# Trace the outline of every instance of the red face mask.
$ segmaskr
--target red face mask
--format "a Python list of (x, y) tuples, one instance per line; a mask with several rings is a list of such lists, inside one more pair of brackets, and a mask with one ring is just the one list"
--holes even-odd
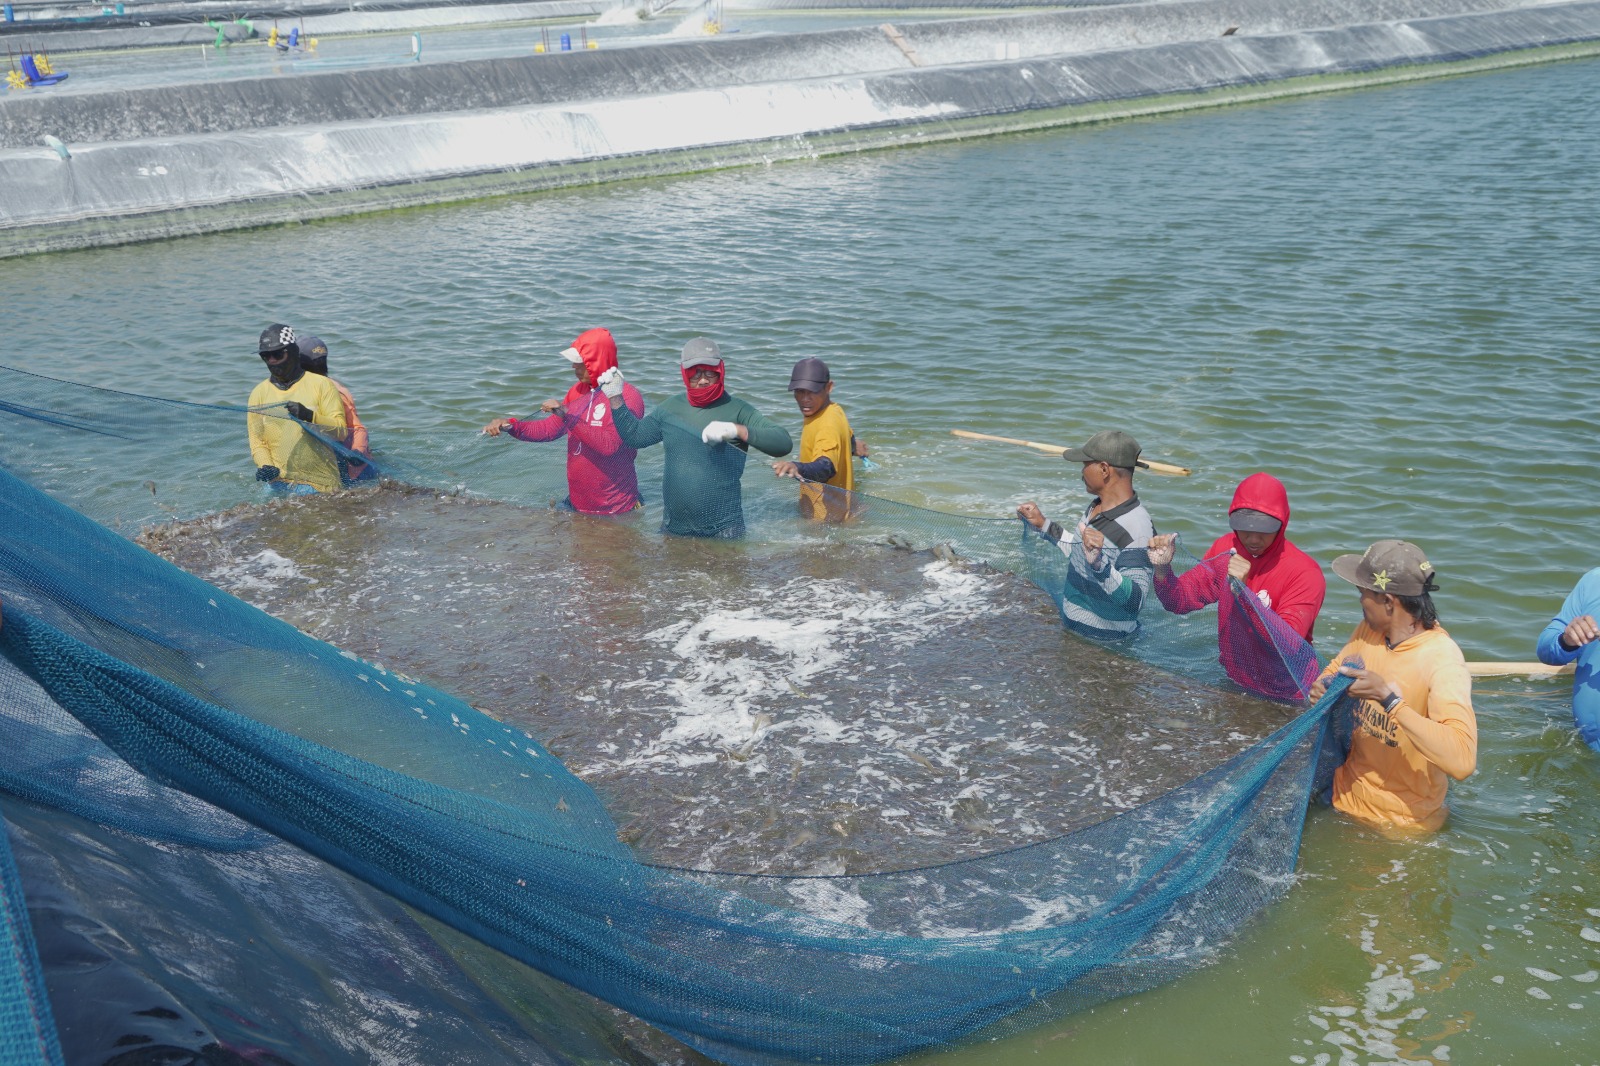
[(714, 384), (698, 387), (694, 387), (689, 384), (693, 372), (701, 367), (681, 368), (688, 399), (692, 406), (699, 408), (707, 407), (721, 398), (724, 393), (724, 363), (720, 362), (715, 366), (717, 378)]

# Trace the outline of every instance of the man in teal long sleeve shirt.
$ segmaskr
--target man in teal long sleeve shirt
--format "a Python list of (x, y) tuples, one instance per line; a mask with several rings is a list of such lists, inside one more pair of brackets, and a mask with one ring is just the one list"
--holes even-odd
[(724, 392), (725, 366), (718, 345), (708, 338), (698, 337), (685, 344), (679, 363), (687, 394), (670, 398), (639, 419), (622, 402), (624, 383), (621, 373), (613, 367), (600, 377), (598, 384), (609, 400), (615, 429), (624, 444), (636, 450), (663, 443), (665, 459), (663, 498), (665, 531), (674, 535), (733, 538), (744, 535), (741, 480), (749, 446), (777, 458), (787, 454), (793, 449), (789, 433), (745, 401)]

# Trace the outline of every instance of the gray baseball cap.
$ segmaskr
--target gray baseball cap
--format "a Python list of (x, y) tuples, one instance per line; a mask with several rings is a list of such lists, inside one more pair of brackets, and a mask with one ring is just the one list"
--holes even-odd
[(1069, 462), (1105, 462), (1112, 466), (1125, 469), (1148, 468), (1148, 464), (1138, 460), (1142, 448), (1131, 435), (1119, 430), (1106, 430), (1095, 434), (1080, 448), (1068, 448), (1063, 451), (1063, 458)]
[(1230, 528), (1237, 532), (1268, 533), (1277, 533), (1282, 527), (1282, 521), (1264, 512), (1250, 508), (1238, 508), (1230, 512), (1229, 517)]
[(1331, 565), (1337, 576), (1363, 589), (1400, 596), (1414, 597), (1436, 589), (1434, 569), (1418, 546), (1405, 541), (1386, 539), (1373, 543), (1363, 555), (1348, 554), (1337, 557)]
[(706, 337), (696, 337), (687, 342), (681, 350), (680, 363), (682, 368), (687, 369), (698, 366), (714, 366), (723, 361), (722, 353), (716, 342)]
[(788, 388), (790, 392), (799, 389), (815, 392), (821, 392), (831, 380), (829, 369), (824, 361), (816, 357), (805, 357), (796, 362), (790, 377)]

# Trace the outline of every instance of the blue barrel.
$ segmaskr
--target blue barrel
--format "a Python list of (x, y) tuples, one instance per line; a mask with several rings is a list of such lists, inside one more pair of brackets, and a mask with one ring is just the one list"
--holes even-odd
[(570, 51), (572, 46), (570, 33), (565, 33), (560, 34), (559, 42), (561, 51)]
[(298, 26), (291, 29), (289, 36), (289, 43), (291, 48), (298, 46)]
[(13, 5), (10, 3), (5, 3), (3, 8), (4, 12), (4, 18), (6, 22), (15, 22)]

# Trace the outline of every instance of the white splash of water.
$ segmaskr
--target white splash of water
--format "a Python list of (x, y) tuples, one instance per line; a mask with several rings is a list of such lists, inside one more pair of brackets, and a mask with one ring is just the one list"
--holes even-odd
[(641, 21), (641, 13), (645, 8), (643, 4), (632, 2), (625, 2), (616, 6), (608, 8), (590, 23), (597, 26), (636, 25)]
[(236, 590), (243, 589), (268, 590), (294, 582), (313, 585), (317, 580), (304, 574), (294, 562), (269, 548), (241, 560), (232, 566), (222, 569), (213, 579), (224, 587)]
[[(1429, 1009), (1417, 1004), (1418, 990), (1416, 978), (1440, 970), (1443, 964), (1425, 953), (1416, 953), (1401, 961), (1392, 959), (1376, 962), (1360, 995), (1361, 1006), (1341, 1004), (1320, 1006), (1307, 1019), (1324, 1033), (1321, 1040), (1338, 1048), (1338, 1063), (1382, 1063), (1386, 1066), (1428, 1066), (1449, 1059), (1449, 1047), (1438, 1045), (1426, 1059), (1409, 1058), (1402, 1051), (1402, 1046), (1414, 1046), (1404, 1031), (1407, 1024), (1427, 1017)], [(1361, 949), (1368, 954), (1382, 955), (1376, 945), (1378, 920), (1374, 918), (1360, 932)]]
[(713, 0), (704, 0), (699, 4), (690, 3), (689, 13), (668, 31), (665, 36), (676, 38), (703, 36), (707, 31), (707, 27), (713, 17)]
[[(789, 742), (871, 743), (874, 749), (887, 738), (876, 721), (840, 721), (823, 706), (809, 705), (784, 721), (768, 721), (762, 712), (774, 694), (802, 694), (813, 680), (832, 673), (867, 645), (908, 647), (993, 608), (981, 576), (944, 562), (932, 562), (922, 569), (927, 584), (922, 595), (903, 601), (847, 583), (799, 579), (774, 589), (750, 591), (756, 602), (737, 607), (718, 604), (686, 604), (692, 617), (645, 635), (682, 665), (677, 677), (627, 682), (634, 705), (654, 704), (652, 719), (666, 721), (665, 727), (622, 761), (692, 765), (715, 759), (720, 749), (751, 753), (764, 737), (781, 732)], [(744, 764), (753, 772), (765, 772), (765, 761), (753, 757)]]

